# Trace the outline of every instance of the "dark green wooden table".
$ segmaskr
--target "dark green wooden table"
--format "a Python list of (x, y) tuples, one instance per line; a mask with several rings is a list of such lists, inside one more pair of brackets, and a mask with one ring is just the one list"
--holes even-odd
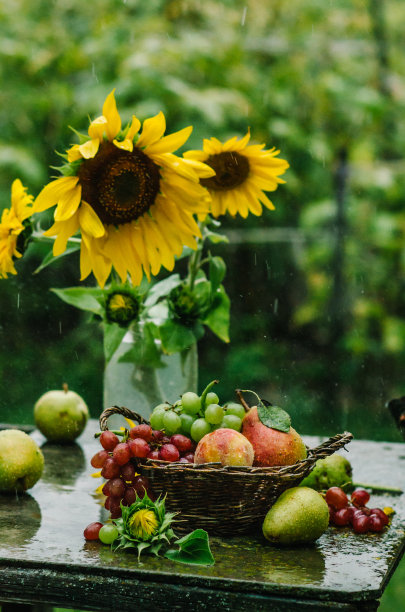
[[(37, 431), (32, 434), (45, 453), (46, 467), (43, 477), (28, 494), (0, 498), (0, 599), (7, 610), (7, 603), (32, 605), (37, 604), (93, 610), (219, 610), (258, 611), (333, 610), (348, 611), (377, 609), (379, 599), (404, 550), (405, 542), (405, 495), (372, 494), (371, 505), (395, 507), (396, 514), (389, 530), (382, 534), (356, 535), (346, 528), (329, 528), (313, 547), (278, 549), (267, 544), (261, 535), (223, 539), (211, 537), (211, 547), (217, 563), (212, 567), (197, 568), (145, 555), (140, 563), (131, 552), (112, 553), (108, 547), (96, 542), (86, 542), (83, 537), (83, 528), (92, 521), (106, 520), (106, 513), (95, 490), (100, 481), (92, 478), (89, 460), (99, 447), (92, 434), (98, 429), (97, 421), (91, 421), (76, 445), (63, 447), (48, 444)], [(353, 441), (348, 446), (347, 456), (352, 463), (356, 480), (403, 488), (405, 481), (405, 444)], [(305, 437), (308, 446), (315, 446), (322, 440)]]

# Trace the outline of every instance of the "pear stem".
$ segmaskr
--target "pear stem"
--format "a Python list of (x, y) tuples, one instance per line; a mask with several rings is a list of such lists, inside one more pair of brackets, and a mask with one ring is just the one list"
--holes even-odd
[(366, 483), (353, 482), (351, 486), (354, 488), (361, 488), (368, 489), (372, 490), (372, 492), (388, 493), (397, 494), (402, 494), (403, 492), (404, 491), (398, 488), (379, 485)]
[(62, 388), (63, 386), (63, 390), (66, 394), (68, 392), (69, 388), (68, 389), (68, 385), (65, 381), (65, 383), (63, 383)]
[(242, 390), (240, 389), (236, 389), (235, 392), (241, 404), (244, 408), (246, 412), (249, 412), (250, 408), (250, 407), (245, 400), (242, 394)]

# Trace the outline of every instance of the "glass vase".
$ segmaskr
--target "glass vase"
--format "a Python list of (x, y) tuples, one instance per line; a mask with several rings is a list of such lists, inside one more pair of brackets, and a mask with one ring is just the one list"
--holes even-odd
[[(178, 353), (162, 356), (163, 368), (145, 367), (139, 364), (118, 361), (120, 357), (129, 351), (135, 342), (132, 334), (129, 330), (125, 335), (120, 345), (105, 368), (103, 398), (104, 408), (115, 405), (124, 406), (148, 419), (152, 410), (156, 405), (167, 401), (173, 404), (186, 391), (197, 391), (198, 381), (198, 358), (197, 345), (195, 344), (190, 347), (184, 359)], [(109, 421), (109, 429), (122, 425), (122, 417), (112, 417)], [(113, 420), (117, 421), (114, 425)]]

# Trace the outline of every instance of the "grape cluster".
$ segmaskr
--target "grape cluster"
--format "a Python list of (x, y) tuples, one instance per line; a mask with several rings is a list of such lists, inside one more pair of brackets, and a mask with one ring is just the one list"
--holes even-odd
[(241, 404), (230, 402), (221, 407), (217, 393), (209, 390), (216, 381), (212, 381), (200, 396), (193, 392), (185, 392), (175, 404), (160, 404), (155, 407), (150, 418), (151, 427), (159, 430), (164, 429), (167, 435), (180, 434), (191, 436), (192, 440), (197, 443), (207, 434), (218, 428), (229, 428), (240, 432), (245, 411)]
[(101, 476), (106, 479), (102, 492), (106, 496), (105, 507), (109, 511), (112, 519), (121, 517), (121, 505), (129, 506), (135, 502), (137, 496), (142, 499), (146, 491), (149, 498), (154, 499), (154, 495), (149, 480), (145, 477), (138, 474), (136, 470), (136, 463), (131, 460), (149, 458), (173, 462), (194, 463), (195, 443), (189, 438), (181, 434), (176, 434), (169, 437), (162, 430), (153, 430), (149, 424), (140, 424), (130, 429), (126, 441), (120, 441), (116, 433), (108, 430), (102, 432), (99, 439), (103, 449), (97, 452), (91, 459), (91, 464), (94, 468), (101, 469)]
[(329, 506), (330, 518), (330, 524), (337, 526), (351, 526), (355, 533), (377, 532), (381, 532), (389, 522), (389, 518), (381, 508), (374, 508), (370, 509), (366, 505), (371, 497), (365, 489), (356, 489), (351, 495), (350, 501), (344, 491), (339, 487), (330, 487), (325, 495), (325, 499)]

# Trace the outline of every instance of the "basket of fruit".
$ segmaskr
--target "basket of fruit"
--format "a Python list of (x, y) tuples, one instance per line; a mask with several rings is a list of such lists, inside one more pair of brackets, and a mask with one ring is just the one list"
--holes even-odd
[[(115, 406), (105, 409), (100, 417), (100, 441), (103, 448), (92, 460), (93, 467), (102, 467), (101, 474), (107, 481), (102, 490), (107, 495), (106, 506), (113, 518), (120, 516), (121, 504), (129, 505), (146, 491), (150, 497), (165, 495), (167, 508), (178, 513), (177, 531), (184, 531), (190, 528), (202, 528), (214, 535), (236, 535), (246, 533), (260, 526), (268, 510), (283, 491), (300, 483), (309, 473), (317, 460), (327, 457), (350, 442), (352, 434), (345, 432), (332, 437), (315, 448), (308, 449), (296, 431), (291, 427), (289, 415), (283, 410), (259, 399), (256, 406), (250, 408), (239, 391), (240, 403), (219, 407), (217, 395), (208, 391), (210, 384), (201, 396), (187, 392), (176, 404), (158, 405), (152, 413), (149, 422), (128, 408)], [(108, 419), (115, 413), (137, 423), (133, 428), (114, 431), (108, 430)]]

